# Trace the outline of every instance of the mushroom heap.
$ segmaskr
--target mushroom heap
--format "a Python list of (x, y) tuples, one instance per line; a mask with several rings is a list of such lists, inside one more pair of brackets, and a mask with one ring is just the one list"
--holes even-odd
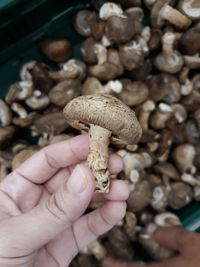
[[(80, 133), (90, 132), (90, 153), (87, 161), (95, 176), (97, 192), (107, 192), (109, 188), (109, 174), (107, 168), (107, 161), (110, 151), (118, 154), (123, 158), (124, 168), (117, 178), (127, 181), (131, 191), (127, 204), (127, 212), (125, 218), (108, 233), (85, 248), (72, 262), (72, 266), (99, 266), (99, 261), (107, 255), (113, 256), (123, 260), (131, 260), (134, 253), (134, 246), (139, 243), (153, 259), (160, 260), (172, 257), (175, 253), (151, 241), (145, 233), (146, 226), (152, 221), (160, 226), (181, 226), (181, 222), (174, 212), (184, 207), (194, 200), (200, 201), (200, 46), (200, 0), (180, 0), (177, 4), (172, 0), (114, 0), (110, 2), (106, 0), (93, 0), (89, 10), (80, 10), (72, 20), (76, 32), (85, 38), (80, 49), (80, 59), (72, 59), (72, 44), (63, 37), (46, 37), (39, 42), (39, 51), (50, 60), (59, 64), (57, 72), (43, 62), (30, 61), (23, 65), (20, 71), (20, 80), (9, 86), (5, 100), (0, 100), (0, 179), (4, 179), (6, 175), (42, 147), (70, 138)], [(37, 142), (32, 143), (21, 134), (29, 132), (32, 137), (38, 137)], [(103, 203), (91, 203), (89, 210), (93, 209)], [(149, 26), (143, 24), (148, 18)]]

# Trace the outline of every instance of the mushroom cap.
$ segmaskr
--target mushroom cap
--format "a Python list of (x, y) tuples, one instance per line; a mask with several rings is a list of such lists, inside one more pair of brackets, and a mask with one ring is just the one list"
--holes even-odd
[(111, 141), (124, 144), (134, 144), (138, 142), (142, 134), (142, 130), (137, 119), (133, 110), (128, 107), (118, 99), (112, 96), (108, 95), (88, 95), (86, 96), (81, 96), (74, 99), (70, 102), (67, 105), (64, 109), (64, 116), (68, 123), (73, 127), (77, 129), (89, 130), (88, 124), (94, 124), (111, 131), (112, 135)]
[(0, 100), (0, 126), (4, 126), (2, 127), (6, 126), (10, 125), (10, 124), (12, 120), (12, 114), (10, 109), (6, 103), (1, 99)]
[(82, 35), (80, 36), (89, 37), (91, 34), (92, 19), (94, 21), (97, 16), (97, 14), (88, 10), (81, 10), (75, 15), (73, 23), (74, 27), (78, 34)]
[(65, 107), (66, 104), (74, 98), (80, 95), (81, 88), (81, 84), (79, 80), (66, 80), (59, 83), (54, 87), (51, 90), (49, 94), (49, 97), (52, 103), (60, 107)]
[(72, 48), (71, 44), (67, 39), (60, 37), (55, 37), (49, 36), (51, 37), (47, 37), (40, 41), (39, 46), (40, 51), (50, 60), (54, 61), (55, 62), (61, 62), (66, 60), (71, 56), (72, 52)]
[(12, 102), (24, 100), (31, 96), (33, 91), (33, 82), (29, 80), (25, 80), (14, 83), (10, 86), (7, 93), (6, 98), (7, 103), (11, 104)]
[(157, 0), (153, 6), (151, 10), (151, 16), (150, 14), (151, 21), (151, 25), (152, 23), (153, 27), (158, 28), (159, 26), (159, 28), (163, 26), (164, 22), (164, 20), (160, 14), (161, 9), (165, 6), (171, 3), (173, 1), (171, 0), (164, 0), (166, 1), (161, 0)]
[(158, 226), (163, 227), (170, 227), (181, 226), (181, 222), (177, 215), (174, 214), (170, 212), (163, 212), (165, 213), (158, 214), (155, 216), (154, 221)]
[(183, 55), (195, 55), (196, 53), (200, 53), (200, 27), (195, 27), (190, 29), (182, 35), (179, 41), (178, 46)]
[(188, 17), (193, 20), (198, 20), (200, 17), (200, 0), (182, 0), (178, 1), (178, 9)]

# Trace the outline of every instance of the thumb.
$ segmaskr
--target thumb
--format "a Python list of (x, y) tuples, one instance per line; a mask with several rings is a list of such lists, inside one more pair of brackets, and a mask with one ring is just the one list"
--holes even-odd
[[(0, 224), (0, 236), (11, 237), (3, 239), (5, 248), (9, 245), (17, 243), (19, 248), (23, 249), (27, 249), (31, 247), (31, 249), (36, 249), (42, 246), (55, 237), (61, 232), (71, 226), (74, 221), (82, 215), (88, 206), (92, 197), (94, 189), (94, 179), (89, 169), (83, 165), (77, 165), (71, 175), (66, 184), (65, 184), (56, 192), (29, 212), (25, 214), (8, 219)], [(6, 244), (7, 241), (10, 244)]]
[(196, 237), (195, 233), (187, 231), (181, 228), (177, 227), (165, 227), (167, 228), (162, 227), (158, 227), (154, 224), (150, 224), (147, 228), (146, 230), (146, 234), (151, 236), (151, 237), (154, 241), (167, 248), (170, 249), (183, 253), (188, 249), (188, 245), (194, 245), (190, 242), (193, 241), (197, 238)]

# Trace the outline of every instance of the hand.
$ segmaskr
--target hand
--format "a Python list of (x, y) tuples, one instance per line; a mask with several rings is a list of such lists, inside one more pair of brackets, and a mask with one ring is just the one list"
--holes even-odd
[[(77, 253), (100, 235), (112, 228), (115, 224), (123, 218), (126, 208), (125, 200), (128, 198), (129, 192), (127, 185), (122, 181), (116, 180), (112, 180), (110, 194), (101, 194), (101, 200), (105, 201), (104, 206), (86, 215), (82, 215), (88, 206), (92, 198), (95, 198), (94, 191), (94, 177), (84, 163), (86, 159), (88, 152), (89, 139), (87, 135), (82, 135), (66, 141), (46, 147), (29, 159), (4, 179), (0, 185), (0, 266), (18, 266), (22, 267), (27, 266), (43, 267), (60, 266), (66, 267)], [(112, 175), (122, 170), (122, 161), (117, 155), (111, 155), (109, 162), (109, 168)]]
[(199, 251), (200, 245), (200, 235), (192, 232), (186, 231), (180, 228), (159, 228), (152, 224), (148, 227), (146, 232), (153, 240), (167, 248), (171, 249), (175, 251), (179, 252), (179, 255), (175, 257), (164, 262), (157, 263), (151, 264), (133, 264), (124, 262), (120, 262), (113, 259), (105, 259), (103, 263), (103, 267), (189, 267), (200, 267), (200, 255)]

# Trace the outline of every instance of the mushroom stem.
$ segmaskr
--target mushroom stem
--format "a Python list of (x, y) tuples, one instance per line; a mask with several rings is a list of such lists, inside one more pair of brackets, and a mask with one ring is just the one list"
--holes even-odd
[(172, 24), (178, 27), (179, 28), (186, 28), (191, 24), (191, 20), (181, 13), (181, 12), (174, 8), (169, 5), (165, 5), (162, 10), (160, 14), (161, 17), (162, 15), (162, 18), (168, 21)]
[(175, 35), (173, 33), (169, 32), (168, 32), (164, 34), (162, 39), (163, 47), (163, 54), (166, 60), (170, 60), (173, 54), (173, 47), (175, 39)]
[(89, 167), (92, 171), (95, 177), (95, 181), (96, 183), (95, 188), (95, 192), (102, 193), (108, 193), (109, 189), (110, 182), (109, 180), (108, 159), (109, 155), (108, 151), (108, 147), (110, 142), (111, 132), (108, 130), (96, 125), (91, 124), (89, 132), (90, 136), (89, 154), (87, 159)]
[(118, 80), (114, 81), (109, 81), (104, 87), (104, 88), (106, 92), (106, 93), (110, 94), (108, 93), (113, 93), (113, 92), (118, 94), (122, 92), (123, 87), (122, 83)]

